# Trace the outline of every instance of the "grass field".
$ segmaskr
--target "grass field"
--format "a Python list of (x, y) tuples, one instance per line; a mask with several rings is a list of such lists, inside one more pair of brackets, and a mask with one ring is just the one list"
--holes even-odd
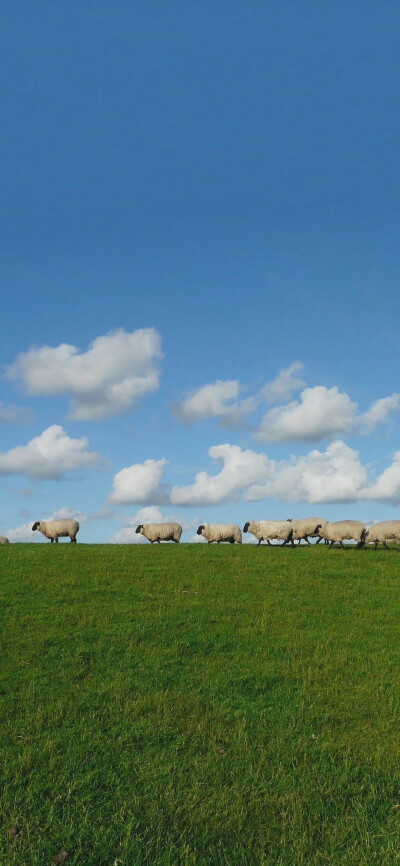
[[(11, 545), (0, 549), (2, 624), (1, 736), (2, 764), (0, 866), (49, 864), (62, 849), (69, 853), (68, 866), (181, 866), (267, 866), (400, 864), (400, 556), (395, 552), (366, 550), (288, 549), (196, 545), (92, 546), (61, 544)], [(7, 836), (13, 824), (20, 828), (15, 840)]]

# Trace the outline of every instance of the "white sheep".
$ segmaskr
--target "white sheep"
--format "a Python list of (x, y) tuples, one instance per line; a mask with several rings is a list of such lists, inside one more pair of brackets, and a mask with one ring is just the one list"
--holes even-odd
[(151, 543), (163, 541), (174, 541), (175, 543), (179, 543), (182, 532), (182, 526), (175, 522), (164, 523), (141, 524), (135, 529), (136, 534), (140, 534), (147, 538)]
[[(293, 527), (293, 540), (297, 540), (300, 545), (302, 538), (309, 544), (308, 536), (316, 537), (315, 528), (318, 525), (325, 529), (328, 522), (324, 519), (311, 517), (310, 518), (296, 519), (288, 519), (291, 523)], [(318, 535), (317, 545), (322, 539), (322, 535)]]
[(9, 543), (9, 539), (5, 537), (1, 536), (0, 537), (0, 544), (5, 544)]
[(343, 540), (356, 540), (358, 549), (364, 545), (367, 534), (367, 527), (361, 521), (347, 520), (329, 523), (324, 527), (320, 523), (315, 526), (314, 532), (322, 537), (327, 539), (331, 548), (334, 542), (338, 542), (343, 547)]
[(271, 540), (278, 539), (283, 541), (284, 545), (291, 541), (293, 546), (292, 536), (293, 534), (293, 527), (290, 521), (255, 521), (251, 520), (246, 522), (243, 528), (244, 533), (250, 532), (252, 534), (258, 539), (258, 544), (259, 546), (264, 539), (270, 545)]
[(208, 524), (206, 523), (199, 526), (197, 530), (197, 535), (201, 535), (206, 539), (209, 544), (213, 542), (225, 542), (242, 544), (242, 534), (238, 525), (234, 524)]
[(70, 537), (71, 542), (76, 543), (76, 536), (79, 530), (79, 523), (74, 519), (57, 519), (59, 520), (39, 521), (35, 522), (32, 527), (32, 531), (39, 530), (46, 538), (50, 539), (51, 543), (55, 542), (58, 543), (59, 537)]
[(387, 542), (391, 541), (397, 544), (400, 552), (400, 520), (394, 520), (392, 521), (387, 521), (374, 524), (368, 531), (366, 539), (366, 543), (374, 543), (375, 549), (377, 549), (378, 543), (382, 543), (385, 548), (389, 549)]

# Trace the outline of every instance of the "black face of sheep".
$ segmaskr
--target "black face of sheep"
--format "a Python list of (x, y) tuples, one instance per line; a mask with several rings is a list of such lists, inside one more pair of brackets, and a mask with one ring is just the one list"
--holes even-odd
[(322, 524), (319, 524), (315, 527), (314, 532), (315, 533), (319, 533), (320, 528), (321, 530)]
[(140, 533), (141, 529), (143, 529), (143, 524), (142, 524), (138, 525), (138, 526), (135, 531), (136, 534)]
[(36, 521), (32, 527), (32, 531), (34, 531), (38, 529), (39, 525), (40, 522), (38, 520), (37, 523)]
[(243, 528), (243, 532), (246, 533), (248, 532), (249, 526), (249, 522), (246, 522)]
[(197, 530), (197, 534), (200, 535), (201, 535), (204, 528), (204, 525), (200, 525)]

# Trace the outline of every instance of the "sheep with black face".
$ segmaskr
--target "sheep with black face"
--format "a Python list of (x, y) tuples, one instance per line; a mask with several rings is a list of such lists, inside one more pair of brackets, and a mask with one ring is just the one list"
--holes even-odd
[(182, 526), (175, 522), (168, 522), (166, 523), (140, 524), (136, 528), (135, 532), (142, 535), (152, 543), (164, 541), (174, 541), (175, 543), (179, 543), (182, 532)]

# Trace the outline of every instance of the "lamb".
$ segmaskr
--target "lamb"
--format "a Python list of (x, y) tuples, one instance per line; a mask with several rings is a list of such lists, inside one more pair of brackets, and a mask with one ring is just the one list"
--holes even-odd
[[(293, 540), (298, 540), (299, 545), (303, 539), (309, 544), (308, 536), (315, 537), (315, 527), (318, 525), (325, 529), (328, 522), (324, 519), (311, 517), (298, 520), (294, 519), (288, 519), (291, 523), (293, 527)], [(317, 541), (317, 545), (322, 540), (322, 536), (320, 534)]]
[(246, 522), (243, 528), (244, 533), (251, 532), (258, 540), (258, 545), (261, 545), (262, 540), (266, 540), (269, 546), (272, 539), (278, 539), (283, 540), (284, 545), (290, 541), (293, 546), (292, 534), (293, 536), (293, 527), (290, 521), (255, 521), (251, 520)]
[(218, 543), (225, 542), (242, 544), (242, 534), (238, 525), (234, 524), (208, 524), (206, 523), (199, 526), (197, 530), (197, 535), (202, 535), (210, 545), (214, 541)]
[(377, 549), (378, 543), (382, 543), (385, 548), (389, 549), (387, 542), (390, 541), (397, 543), (399, 552), (400, 552), (400, 520), (394, 520), (392, 521), (388, 521), (376, 523), (369, 529), (366, 540), (366, 543), (374, 543), (375, 549)]
[(35, 522), (32, 527), (32, 531), (38, 530), (48, 539), (50, 539), (51, 543), (55, 542), (58, 543), (59, 537), (70, 537), (71, 543), (76, 543), (76, 536), (79, 530), (79, 523), (74, 519), (57, 519), (59, 520), (39, 521)]
[(182, 526), (175, 522), (164, 523), (142, 524), (137, 526), (135, 532), (142, 535), (150, 541), (151, 543), (163, 541), (174, 541), (175, 543), (179, 543), (182, 532)]
[(9, 539), (6, 537), (0, 536), (0, 544), (5, 544), (9, 543)]
[(326, 538), (330, 544), (330, 550), (335, 542), (339, 542), (342, 548), (344, 540), (356, 540), (358, 548), (364, 546), (367, 534), (367, 528), (361, 521), (347, 520), (329, 523), (324, 527), (320, 523), (315, 526), (314, 533)]

